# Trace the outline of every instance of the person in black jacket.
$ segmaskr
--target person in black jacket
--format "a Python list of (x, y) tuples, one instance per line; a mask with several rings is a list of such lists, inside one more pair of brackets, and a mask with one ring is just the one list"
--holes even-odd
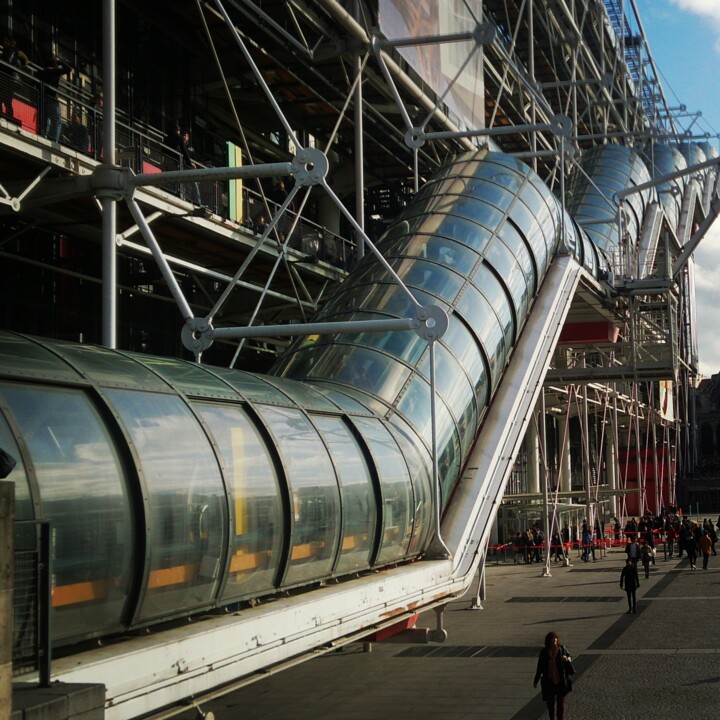
[(569, 675), (573, 673), (572, 660), (566, 647), (560, 643), (557, 633), (551, 631), (546, 635), (544, 646), (539, 653), (533, 687), (537, 687), (539, 681), (541, 682), (542, 696), (547, 705), (550, 720), (564, 720), (565, 714), (565, 698), (572, 688)]
[(637, 566), (629, 556), (626, 561), (626, 566), (622, 569), (620, 579), (620, 588), (626, 591), (628, 603), (628, 613), (636, 614), (636, 590), (640, 586)]
[(60, 105), (57, 95), (60, 80), (63, 75), (69, 75), (73, 69), (70, 65), (56, 57), (51, 57), (43, 68), (36, 75), (44, 84), (43, 90), (45, 115), (45, 137), (59, 144), (62, 134), (62, 126)]
[(7, 77), (0, 78), (0, 110), (4, 116), (10, 119), (14, 119), (14, 112), (12, 104), (15, 90), (20, 82), (20, 77), (17, 70), (10, 68), (22, 68), (26, 67), (28, 63), (28, 59), (24, 52), (17, 48), (17, 44), (15, 39), (6, 35), (3, 39), (2, 53), (1, 58), (9, 67), (3, 66), (3, 70)]

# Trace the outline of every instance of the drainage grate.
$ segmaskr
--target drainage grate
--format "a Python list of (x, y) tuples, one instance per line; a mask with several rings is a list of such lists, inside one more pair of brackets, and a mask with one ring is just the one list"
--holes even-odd
[(558, 597), (521, 596), (510, 598), (505, 602), (532, 603), (546, 602), (591, 603), (597, 603), (618, 602), (625, 599), (624, 596), (580, 596)]

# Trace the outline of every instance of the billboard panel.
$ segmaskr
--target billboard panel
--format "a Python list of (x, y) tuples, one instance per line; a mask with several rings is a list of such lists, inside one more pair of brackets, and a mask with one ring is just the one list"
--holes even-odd
[[(478, 48), (473, 40), (402, 47), (397, 50), (432, 90), (441, 97), (447, 91), (444, 101), (462, 129), (478, 129), (484, 127), (484, 97), (482, 49)], [(473, 31), (481, 16), (481, 0), (379, 0), (379, 22), (381, 31), (389, 40), (434, 36)], [(453, 84), (454, 79), (475, 48), (475, 53)], [(467, 6), (471, 6), (474, 18)]]

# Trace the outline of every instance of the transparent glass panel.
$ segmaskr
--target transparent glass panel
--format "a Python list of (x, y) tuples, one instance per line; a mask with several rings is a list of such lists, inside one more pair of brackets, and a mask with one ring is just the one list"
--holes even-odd
[(523, 271), (525, 277), (525, 281), (529, 293), (534, 296), (537, 285), (537, 280), (534, 262), (527, 245), (520, 234), (511, 223), (505, 223), (502, 227), (500, 234), (502, 241), (511, 251), (517, 259), (518, 263)]
[(225, 382), (212, 372), (212, 367), (174, 358), (149, 356), (136, 353), (127, 353), (130, 357), (149, 368), (162, 377), (170, 384), (178, 390), (189, 395), (199, 395), (203, 397), (210, 397), (233, 400), (239, 400), (238, 393)]
[(432, 260), (461, 274), (468, 274), (479, 259), (477, 254), (464, 245), (447, 238), (435, 235), (416, 235), (411, 242), (405, 244), (402, 250), (402, 255)]
[[(0, 448), (10, 454), (15, 459), (16, 464), (12, 471), (4, 480), (15, 484), (15, 521), (33, 520), (34, 516), (34, 510), (29, 485), (27, 473), (14, 436), (4, 417), (0, 411)], [(0, 385), (0, 397), (5, 386)]]
[(342, 418), (330, 416), (313, 416), (313, 421), (329, 449), (339, 480), (342, 511), (342, 532), (339, 557), (334, 572), (340, 574), (369, 568), (374, 544), (378, 512), (376, 499), (370, 472), (359, 444)]
[(230, 506), (230, 554), (227, 580), (222, 592), (222, 600), (229, 601), (259, 594), (272, 590), (279, 563), (283, 539), (283, 513), (279, 481), (271, 455), (262, 436), (242, 408), (236, 405), (218, 405), (206, 403), (195, 403), (196, 407), (209, 427), (219, 448), (225, 469)]
[(448, 302), (452, 302), (461, 288), (464, 281), (461, 276), (438, 265), (420, 260), (403, 260), (401, 266), (395, 269), (399, 276), (407, 285), (421, 288), (443, 298)]
[(330, 576), (339, 542), (339, 522), (340, 510), (338, 482), (327, 450), (316, 430), (304, 414), (296, 409), (265, 406), (257, 406), (256, 409), (273, 435), (286, 473), (291, 505), (291, 524), (290, 555), (282, 585), (293, 585)]
[(423, 340), (417, 333), (412, 330), (406, 331), (370, 332), (351, 335), (341, 335), (337, 340), (348, 342), (362, 346), (376, 348), (411, 365), (415, 364), (424, 351), (427, 345), (427, 341)]
[[(465, 413), (468, 404), (473, 405), (475, 401), (473, 388), (459, 363), (443, 345), (438, 343), (435, 352), (437, 390), (450, 410), (456, 421)], [(429, 352), (426, 352), (418, 369), (429, 382), (430, 378), (430, 369)]]
[(275, 386), (288, 396), (295, 404), (307, 410), (313, 410), (323, 412), (336, 412), (337, 408), (328, 398), (317, 392), (306, 384), (290, 379), (279, 378), (270, 376), (262, 376), (267, 383)]
[(413, 531), (415, 512), (415, 499), (407, 465), (397, 444), (389, 431), (380, 420), (367, 418), (352, 418), (354, 423), (368, 446), (379, 477), (382, 501), (382, 523), (380, 547), (375, 563), (380, 566), (406, 557)]
[(400, 448), (409, 470), (414, 496), (414, 519), (412, 535), (408, 549), (408, 555), (415, 555), (420, 553), (427, 545), (434, 531), (433, 522), (434, 492), (432, 482), (432, 471), (430, 455), (407, 423), (398, 415), (394, 414), (388, 427)]
[(441, 486), (441, 502), (444, 509), (447, 505), (453, 489), (459, 478), (461, 458), (460, 443), (458, 433), (454, 432), (450, 437), (446, 439), (440, 447), (440, 455), (438, 463), (438, 475)]
[(18, 335), (0, 331), (0, 374), (4, 376), (26, 376), (30, 374), (36, 378), (45, 378), (68, 382), (76, 382), (82, 379), (78, 372), (73, 369), (54, 354), (35, 342)]
[(41, 514), (39, 518), (50, 522), (53, 561), (52, 596), (52, 629), (54, 642), (83, 638), (121, 624), (132, 578), (134, 554), (132, 541), (133, 527), (127, 484), (116, 450), (99, 414), (84, 391), (67, 388), (62, 389), (2, 384), (0, 392), (21, 432), (32, 462), (40, 494)]
[(482, 253), (493, 235), (484, 227), (473, 221), (456, 215), (450, 215), (445, 217), (438, 228), (438, 232), (445, 236), (451, 237), (473, 249), (478, 253)]
[(410, 373), (410, 369), (398, 361), (371, 349), (352, 345), (337, 345), (328, 349), (315, 368), (316, 377), (345, 383), (387, 399), (391, 402), (399, 392)]
[(321, 383), (313, 383), (312, 385), (317, 391), (322, 393), (332, 400), (339, 408), (348, 413), (358, 414), (367, 414), (370, 412), (366, 407), (356, 400), (338, 389)]
[[(428, 448), (432, 447), (432, 428), (430, 406), (430, 384), (417, 372), (410, 381), (406, 390), (397, 405), (398, 410), (413, 426)], [(441, 398), (436, 398), (436, 428), (438, 448), (442, 447), (452, 433), (456, 431), (455, 423), (447, 407)]]
[[(506, 357), (506, 334), (504, 330), (508, 328), (508, 320), (512, 329), (512, 319), (509, 315), (509, 301), (497, 284), (487, 286), (486, 291), (497, 293), (492, 298), (493, 304), (473, 286), (468, 286), (458, 302), (458, 312), (473, 329), (474, 333), (481, 343), (486, 355), (493, 390), (499, 380), (499, 374), (504, 366)], [(494, 308), (504, 308), (503, 312), (507, 317), (504, 327)]]
[(509, 346), (515, 345), (516, 328), (520, 321), (526, 314), (528, 299), (528, 289), (523, 271), (513, 254), (509, 250), (501, 241), (497, 240), (488, 247), (485, 257), (486, 262), (496, 271), (497, 277), (501, 278), (506, 287), (509, 294), (513, 301), (513, 323), (510, 336), (506, 334), (506, 341)]
[(466, 374), (470, 379), (475, 389), (476, 401), (478, 406), (482, 406), (488, 403), (487, 390), (487, 369), (477, 342), (465, 325), (455, 315), (451, 315), (448, 329), (440, 341), (448, 347), (462, 365)]
[(283, 405), (292, 405), (292, 401), (281, 391), (264, 380), (262, 376), (238, 370), (212, 366), (208, 369), (233, 387), (242, 397), (248, 400), (267, 403), (275, 403)]
[(65, 358), (71, 364), (79, 369), (90, 378), (100, 384), (140, 388), (149, 390), (168, 391), (168, 385), (162, 379), (145, 367), (122, 353), (98, 346), (69, 343), (57, 340), (47, 344)]
[(227, 500), (217, 460), (199, 423), (181, 399), (177, 396), (109, 388), (106, 393), (132, 440), (143, 475), (149, 515), (147, 528), (149, 564), (137, 619), (142, 620), (172, 615), (196, 609), (212, 603), (217, 593), (227, 542)]

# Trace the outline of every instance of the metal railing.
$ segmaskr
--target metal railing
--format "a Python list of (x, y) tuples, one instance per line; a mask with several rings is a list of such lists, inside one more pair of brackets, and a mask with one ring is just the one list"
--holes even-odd
[(37, 671), (40, 687), (48, 687), (50, 683), (51, 655), (50, 626), (51, 595), (50, 582), (51, 577), (50, 526), (48, 522), (33, 521), (15, 521), (15, 573), (13, 595), (12, 657), (13, 678)]
[[(88, 94), (69, 84), (63, 85), (56, 91), (38, 80), (30, 73), (0, 61), (0, 116), (29, 132), (45, 137), (98, 161), (103, 159), (103, 129), (102, 106), (94, 103)], [(260, 193), (243, 184), (237, 219), (229, 218), (229, 184), (218, 180), (186, 183), (169, 182), (158, 187), (214, 214), (226, 221), (236, 222), (255, 234), (263, 233), (264, 225), (277, 210), (279, 205), (267, 198), (267, 209)], [(116, 115), (116, 162), (138, 174), (187, 169), (181, 153), (164, 144), (164, 135), (157, 129), (143, 125), (119, 111)], [(281, 242), (290, 234), (289, 245), (315, 260), (323, 261), (344, 270), (349, 269), (355, 256), (355, 242), (329, 230), (305, 214), (299, 218), (290, 208), (278, 222), (278, 232)], [(193, 160), (195, 167), (203, 168), (211, 165)]]

